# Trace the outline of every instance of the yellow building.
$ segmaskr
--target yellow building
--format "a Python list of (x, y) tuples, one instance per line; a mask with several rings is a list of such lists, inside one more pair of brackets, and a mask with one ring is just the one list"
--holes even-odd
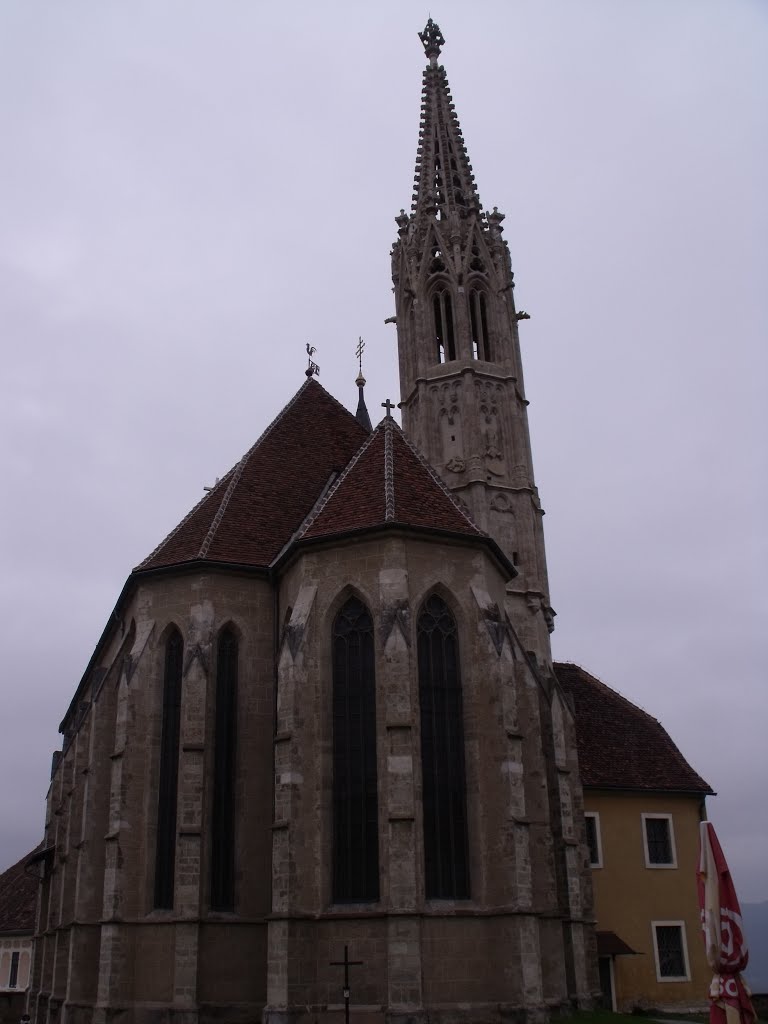
[(35, 908), (39, 879), (37, 874), (26, 870), (27, 856), (0, 874), (0, 1024), (17, 1024), (26, 1006), (26, 993), (29, 986), (35, 916)]
[(592, 870), (601, 987), (605, 1008), (621, 1011), (643, 1008), (675, 1009), (705, 1006), (710, 975), (700, 934), (695, 874), (698, 855), (699, 822), (705, 815), (705, 797), (714, 792), (688, 764), (661, 724), (577, 665), (556, 664), (557, 678), (574, 701), (580, 771), (583, 785), (587, 844)]

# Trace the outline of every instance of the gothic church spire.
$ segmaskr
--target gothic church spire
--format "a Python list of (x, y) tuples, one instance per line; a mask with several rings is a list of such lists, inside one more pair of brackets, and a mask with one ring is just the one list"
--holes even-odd
[(510, 252), (501, 230), (504, 217), (495, 207), (491, 213), (483, 212), (444, 67), (437, 62), (445, 39), (431, 18), (419, 36), (429, 62), (423, 73), (420, 127), (412, 208), (397, 217), (398, 237), (392, 249), (392, 271), (396, 306), (403, 431), (471, 510), (476, 522), (495, 539), (519, 573), (510, 584), (523, 616), (539, 639), (531, 645), (549, 662), (548, 630), (552, 625), (541, 518), (543, 514), (534, 481), (517, 322), (528, 317), (516, 311)]
[(470, 208), (479, 211), (481, 207), (455, 107), (451, 95), (445, 69), (436, 62), (445, 41), (437, 24), (430, 18), (424, 30), (419, 35), (429, 61), (423, 75), (420, 131), (416, 162), (415, 185), (412, 207), (413, 212), (437, 213), (442, 217), (455, 210), (464, 211)]

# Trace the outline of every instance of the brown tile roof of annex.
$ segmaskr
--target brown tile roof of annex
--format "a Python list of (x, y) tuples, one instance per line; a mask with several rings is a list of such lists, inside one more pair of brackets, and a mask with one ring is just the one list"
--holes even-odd
[(339, 479), (335, 483), (297, 539), (317, 539), (390, 524), (471, 536), (487, 539), (433, 470), (406, 438), (394, 420), (386, 416), (381, 422)]
[(35, 871), (25, 872), (25, 864), (35, 851), (32, 851), (0, 875), (0, 933), (30, 934), (34, 931), (35, 921), (36, 902), (39, 885), (39, 876)]
[(256, 567), (269, 566), (307, 517), (332, 475), (341, 473), (369, 435), (356, 418), (313, 379), (308, 379), (237, 465), (231, 469), (144, 561), (133, 571), (138, 572), (203, 560)]
[(615, 691), (577, 665), (569, 663), (554, 663), (556, 678), (574, 701), (577, 744), (581, 778), (584, 786), (590, 788), (699, 793), (712, 794), (713, 790), (691, 767), (660, 723)]

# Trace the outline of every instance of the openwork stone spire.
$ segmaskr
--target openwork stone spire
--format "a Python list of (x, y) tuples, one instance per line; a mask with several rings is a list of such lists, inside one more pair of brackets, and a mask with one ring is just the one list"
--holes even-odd
[(550, 659), (548, 634), (553, 614), (549, 601), (540, 503), (534, 482), (518, 327), (528, 314), (516, 310), (510, 252), (503, 234), (504, 215), (496, 209), (483, 212), (444, 68), (437, 63), (445, 40), (432, 19), (419, 35), (429, 62), (423, 73), (420, 129), (412, 209), (397, 216), (398, 236), (391, 253), (398, 339), (403, 431), (425, 455), (451, 489), (470, 509), (476, 522), (493, 537), (518, 571), (512, 586), (521, 617), (539, 637), (527, 650), (537, 649), (546, 663)]
[(415, 186), (412, 207), (413, 212), (438, 213), (443, 217), (455, 210), (464, 213), (470, 209), (480, 210), (480, 203), (467, 153), (444, 68), (436, 63), (445, 40), (436, 24), (430, 18), (424, 30), (419, 35), (430, 63), (424, 70), (423, 80), (419, 142), (416, 161)]

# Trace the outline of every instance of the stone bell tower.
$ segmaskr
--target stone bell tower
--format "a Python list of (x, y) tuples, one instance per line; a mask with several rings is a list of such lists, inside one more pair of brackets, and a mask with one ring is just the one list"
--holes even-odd
[(468, 506), (479, 526), (493, 537), (519, 572), (508, 588), (508, 605), (524, 640), (550, 661), (548, 634), (554, 626), (549, 599), (542, 525), (543, 514), (534, 480), (517, 324), (528, 316), (516, 310), (509, 248), (502, 236), (503, 213), (483, 211), (444, 69), (437, 61), (445, 39), (431, 18), (420, 36), (429, 62), (423, 74), (420, 132), (411, 213), (397, 216), (399, 235), (391, 253), (396, 310), (403, 425), (406, 435), (418, 446), (448, 485)]

